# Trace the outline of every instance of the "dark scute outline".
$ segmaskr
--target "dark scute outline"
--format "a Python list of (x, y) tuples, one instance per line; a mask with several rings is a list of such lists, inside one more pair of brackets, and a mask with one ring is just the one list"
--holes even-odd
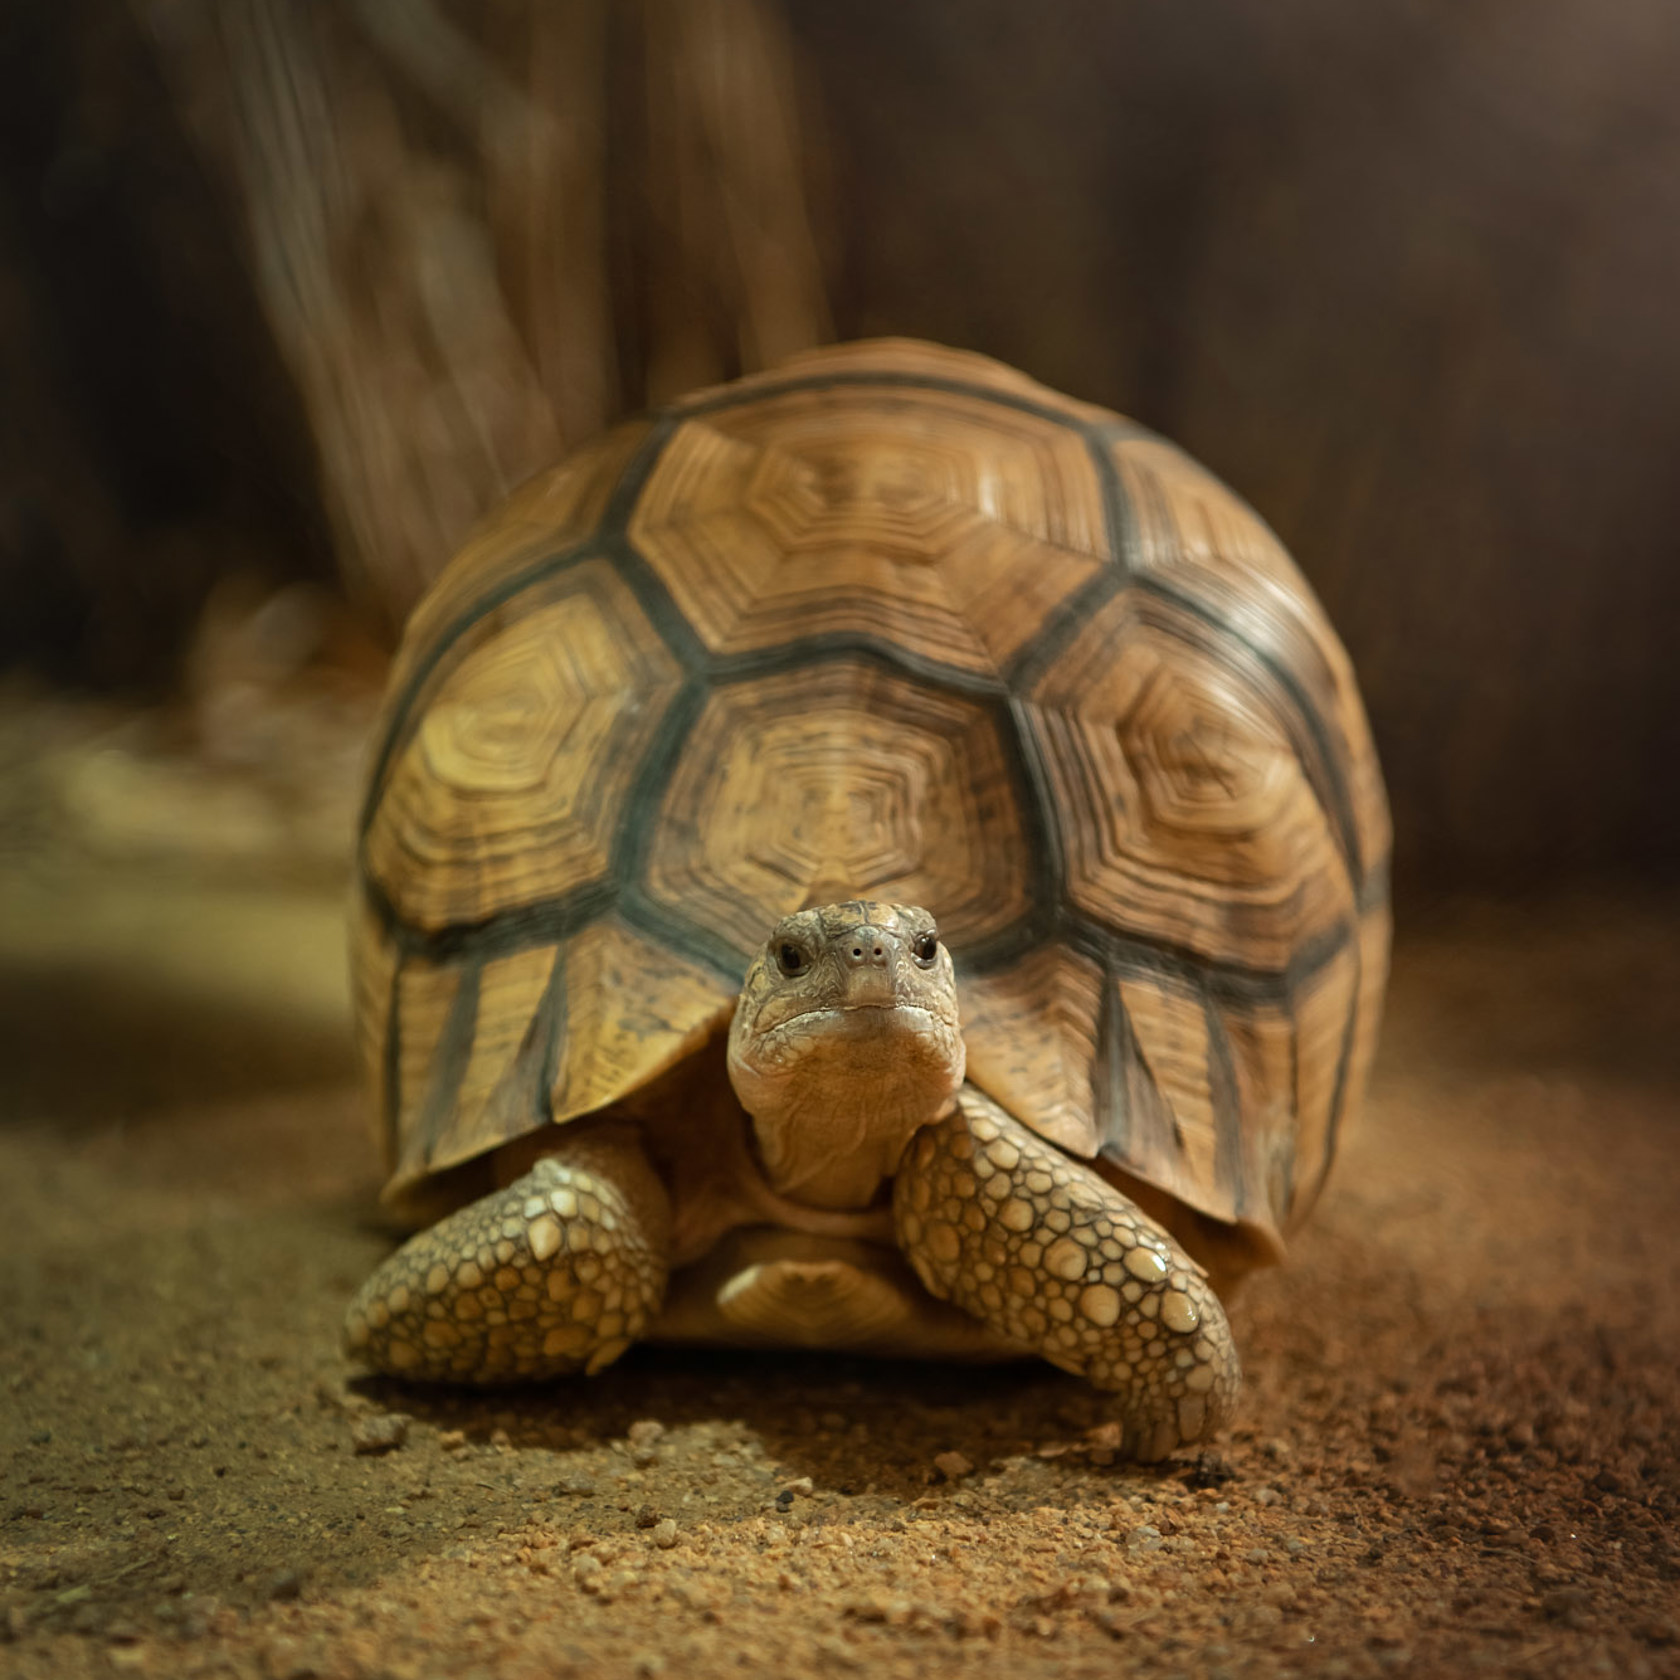
[(881, 640), (869, 632), (850, 630), (817, 632), (767, 647), (713, 655), (706, 674), (715, 687), (779, 674), (807, 663), (826, 662), (849, 654), (902, 674), (938, 691), (969, 698), (1000, 699), (1007, 695), (1007, 685), (1001, 677), (948, 664), (900, 644)]
[(1343, 1029), (1326, 1128), (1323, 1155), (1307, 1206), (1309, 1210), (1322, 1194), (1337, 1153), (1347, 1094), (1347, 1084), (1363, 1001), (1366, 979), (1363, 948), (1356, 928), (1351, 943), (1354, 967), (1351, 1002)]
[(1106, 604), (1136, 581), (1116, 566), (1108, 566), (1096, 573), (1071, 594), (1047, 618), (1037, 635), (1018, 651), (1004, 673), (1009, 686), (1021, 694), (1029, 693), (1055, 664), (1078, 633)]
[(1209, 1091), (1216, 1129), (1215, 1172), (1220, 1181), (1233, 1187), (1233, 1215), (1238, 1221), (1247, 1217), (1251, 1200), (1242, 1141), (1240, 1092), (1235, 1069), (1233, 1050), (1222, 1013), (1213, 998), (1204, 990), (1201, 1001), (1207, 1038)]
[(1103, 972), (1093, 1096), (1100, 1141), (1099, 1151), (1123, 1162), (1131, 1146), (1134, 1119), (1127, 1089), (1127, 1070), (1131, 1055), (1132, 1031), (1115, 973)]
[(740, 383), (724, 388), (698, 400), (679, 401), (666, 411), (684, 420), (789, 395), (833, 389), (868, 388), (936, 391), (1022, 412), (1083, 435), (1096, 429), (1073, 414), (1020, 394), (943, 376), (856, 369)]
[(1269, 649), (1260, 646), (1202, 601), (1172, 586), (1153, 572), (1142, 573), (1135, 581), (1140, 593), (1161, 599), (1197, 618), (1226, 637), (1265, 670), (1290, 699), (1310, 738), (1317, 764), (1303, 764), (1321, 807), (1329, 818), (1356, 898), (1360, 895), (1365, 871), (1358, 830), (1345, 777), (1324, 719), (1294, 676)]
[(400, 1063), (401, 1033), (400, 989), (405, 960), (399, 947), (393, 964), (386, 1004), (386, 1029), (378, 1078), (378, 1098), (384, 1145), (384, 1157), (388, 1170), (395, 1170), (400, 1161), (401, 1069)]
[(1113, 977), (1148, 980), (1245, 1009), (1269, 1005), (1292, 1009), (1296, 993), (1339, 956), (1350, 940), (1352, 924), (1343, 920), (1297, 948), (1283, 970), (1255, 969), (1206, 956), (1191, 948), (1156, 939), (1121, 934), (1076, 913), (1069, 916), (1060, 932), (1063, 942)]
[(568, 992), (565, 983), (567, 946), (560, 944), (556, 948), (550, 974), (540, 1007), (546, 1016), (547, 1026), (540, 1076), (540, 1098), (545, 1123), (554, 1124), (554, 1088), (558, 1073), (558, 1048), (569, 1016)]
[(422, 1142), (423, 1158), (429, 1165), (450, 1114), (453, 1110), (472, 1055), (473, 1041), (477, 1031), (483, 964), (481, 960), (457, 967), (456, 987), (425, 1077), (425, 1097), (414, 1127)]
[(1386, 850), (1371, 862), (1359, 887), (1357, 906), (1361, 919), (1371, 911), (1388, 907), (1390, 899), (1391, 856)]
[(736, 950), (713, 929), (657, 902), (646, 888), (646, 864), (658, 807), (666, 795), (678, 761), (714, 685), (699, 676), (685, 682), (667, 709), (660, 732), (646, 752), (625, 801), (612, 851), (615, 878), (620, 884), (616, 910), (629, 927), (658, 944), (667, 944), (694, 962), (717, 973), (732, 988), (737, 988), (751, 955)]
[(456, 923), (431, 931), (404, 921), (381, 886), (369, 877), (364, 882), (370, 911), (389, 940), (405, 960), (419, 959), (434, 965), (493, 959), (569, 937), (611, 907), (617, 892), (611, 877), (581, 884), (555, 897), (514, 906), (472, 922)]
[(624, 531), (602, 535), (599, 552), (612, 563), (619, 577), (630, 589), (653, 628), (687, 676), (709, 674), (711, 659), (698, 633), (682, 613), (661, 578)]

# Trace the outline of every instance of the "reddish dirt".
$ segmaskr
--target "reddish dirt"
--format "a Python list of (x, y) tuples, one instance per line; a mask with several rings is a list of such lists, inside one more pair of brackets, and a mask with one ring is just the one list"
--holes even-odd
[[(1375, 1093), (1289, 1266), (1254, 1280), (1234, 1305), (1250, 1378), (1241, 1422), (1209, 1452), (1150, 1472), (1106, 1462), (1102, 1399), (1049, 1368), (969, 1369), (639, 1350), (599, 1380), (521, 1395), (436, 1394), (355, 1380), (336, 1350), (342, 1304), (387, 1243), (370, 1219), (374, 1176), (332, 977), (312, 1007), (299, 983), (186, 985), (192, 960), (175, 950), (162, 972), (84, 938), (51, 938), (79, 897), (9, 911), (0, 1066), (0, 1384), (0, 1673), (23, 1675), (391, 1676), (1038, 1675), (1680, 1675), (1680, 906), (1621, 902), (1443, 910), (1405, 930)], [(279, 947), (242, 948), (232, 913), (203, 938), (207, 974), (266, 973)]]

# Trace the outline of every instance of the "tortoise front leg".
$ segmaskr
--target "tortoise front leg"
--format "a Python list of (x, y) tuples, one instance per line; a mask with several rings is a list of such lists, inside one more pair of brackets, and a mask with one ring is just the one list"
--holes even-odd
[(599, 1133), (563, 1141), (519, 1178), (419, 1233), (382, 1264), (357, 1294), (346, 1316), (347, 1350), (379, 1371), (411, 1379), (482, 1383), (540, 1379), (582, 1371), (592, 1375), (620, 1356), (660, 1311), (668, 1272), (670, 1212), (667, 1194), (637, 1142), (625, 1133)]
[(1240, 1385), (1240, 1368), (1222, 1307), (1199, 1269), (1136, 1205), (1088, 1168), (1061, 1153), (969, 1086), (953, 1112), (917, 1133), (895, 1178), (894, 1215), (899, 1244), (932, 1295), (960, 1306), (999, 1334), (1035, 1349), (1051, 1362), (1119, 1396), (1124, 1451), (1142, 1460), (1158, 1459), (1178, 1446), (1205, 1438), (1227, 1418)]

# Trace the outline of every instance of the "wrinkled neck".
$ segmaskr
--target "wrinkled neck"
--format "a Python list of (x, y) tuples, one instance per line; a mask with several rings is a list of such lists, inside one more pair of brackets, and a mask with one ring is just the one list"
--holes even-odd
[(749, 1117), (766, 1179), (776, 1192), (818, 1209), (856, 1209), (870, 1205), (898, 1166), (910, 1137), (947, 1110), (964, 1077), (964, 1047), (953, 1017), (914, 1007), (809, 1010), (756, 1032), (738, 1013), (729, 1041), (728, 1066), (732, 1087)]
[(951, 1098), (908, 1104), (884, 1082), (853, 1078), (840, 1091), (790, 1091), (790, 1100), (749, 1115), (759, 1158), (768, 1182), (777, 1193), (818, 1209), (861, 1209), (875, 1202), (885, 1181), (895, 1173), (912, 1136), (949, 1106)]

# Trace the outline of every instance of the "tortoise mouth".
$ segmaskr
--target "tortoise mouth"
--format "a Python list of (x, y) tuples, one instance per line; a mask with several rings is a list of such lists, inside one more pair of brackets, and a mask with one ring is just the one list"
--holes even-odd
[(761, 1031), (759, 1036), (762, 1042), (775, 1043), (789, 1037), (815, 1035), (842, 1037), (872, 1035), (892, 1031), (895, 1027), (918, 1036), (936, 1034), (943, 1023), (932, 1010), (912, 1004), (868, 1001), (839, 1006), (820, 1006), (800, 1011)]

